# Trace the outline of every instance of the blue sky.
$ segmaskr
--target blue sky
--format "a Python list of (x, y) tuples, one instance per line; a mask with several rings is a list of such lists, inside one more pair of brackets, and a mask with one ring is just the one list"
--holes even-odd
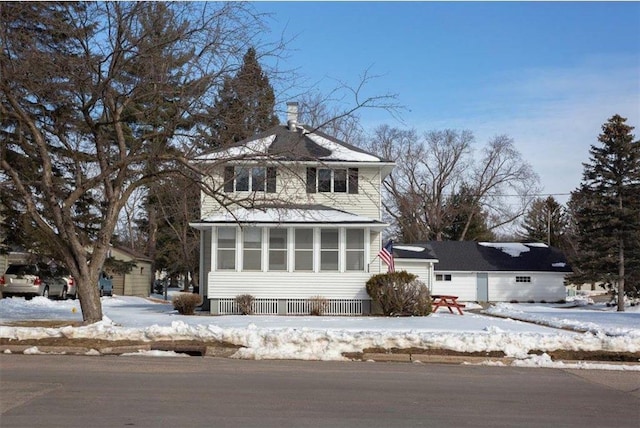
[[(265, 39), (280, 37), (293, 38), (287, 45), (287, 58), (281, 61), (280, 68), (296, 69), (308, 83), (326, 92), (336, 86), (336, 80), (356, 85), (365, 70), (377, 76), (366, 88), (366, 95), (397, 94), (399, 103), (407, 108), (401, 114), (401, 121), (379, 110), (360, 110), (359, 115), (366, 131), (382, 123), (424, 131), (449, 128), (473, 130), (479, 146), (495, 135), (506, 134), (514, 139), (517, 147), (538, 173), (545, 193), (567, 193), (579, 186), (583, 162), (587, 162), (589, 145), (596, 144), (601, 125), (615, 113), (628, 118), (628, 124), (639, 128), (640, 121), (640, 2), (344, 2), (256, 2), (257, 11), (272, 14), (268, 21), (272, 33), (264, 35)], [(278, 93), (280, 103), (288, 101), (293, 91)], [(559, 194), (558, 199), (564, 203), (568, 198)]]

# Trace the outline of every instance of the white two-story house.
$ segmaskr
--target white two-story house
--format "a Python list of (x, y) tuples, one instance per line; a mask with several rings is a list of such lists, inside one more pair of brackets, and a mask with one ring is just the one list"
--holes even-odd
[(205, 303), (213, 314), (237, 313), (235, 297), (248, 294), (255, 298), (255, 313), (270, 314), (309, 314), (309, 300), (319, 296), (328, 300), (327, 314), (351, 314), (370, 313), (371, 305), (364, 284), (374, 274), (386, 271), (386, 266), (376, 257), (381, 247), (381, 232), (387, 225), (382, 220), (381, 187), (383, 181), (395, 164), (297, 122), (297, 103), (288, 103), (287, 124), (276, 126), (251, 138), (201, 156), (199, 162), (202, 168), (210, 167), (207, 177), (211, 192), (203, 192), (201, 199), (201, 219), (191, 225), (201, 231), (200, 287)]

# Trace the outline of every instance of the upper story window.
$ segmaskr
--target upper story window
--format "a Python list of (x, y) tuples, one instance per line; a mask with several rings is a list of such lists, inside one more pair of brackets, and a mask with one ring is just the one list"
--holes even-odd
[(306, 187), (307, 193), (314, 193), (318, 192), (323, 193), (341, 193), (358, 194), (358, 168), (338, 169), (308, 167), (307, 170), (307, 180)]
[(451, 274), (436, 274), (436, 281), (451, 281), (452, 279), (452, 278)]
[(268, 193), (276, 193), (276, 167), (230, 166), (224, 168), (224, 192), (245, 191), (266, 191)]
[(529, 276), (516, 276), (516, 283), (530, 283), (531, 281), (531, 277)]

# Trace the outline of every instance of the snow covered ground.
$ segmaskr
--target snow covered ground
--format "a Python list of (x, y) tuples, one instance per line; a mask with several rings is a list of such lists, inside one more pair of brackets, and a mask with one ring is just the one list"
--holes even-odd
[[(640, 365), (625, 365), (582, 363), (568, 365), (561, 362), (552, 362), (548, 355), (535, 356), (527, 355), (530, 350), (548, 352), (556, 350), (640, 352), (640, 306), (627, 307), (626, 312), (620, 313), (603, 305), (588, 305), (583, 300), (563, 304), (498, 304), (486, 312), (500, 317), (467, 312), (462, 317), (442, 310), (427, 317), (389, 318), (385, 317), (275, 316), (184, 316), (177, 314), (170, 303), (134, 297), (115, 296), (102, 298), (104, 317), (102, 322), (86, 326), (53, 328), (0, 326), (0, 338), (35, 339), (55, 337), (150, 341), (161, 340), (195, 340), (224, 341), (242, 346), (233, 357), (259, 359), (344, 360), (344, 352), (360, 352), (368, 348), (439, 348), (462, 352), (504, 351), (507, 357), (516, 358), (514, 365), (529, 366), (592, 368), (640, 371)], [(38, 296), (28, 301), (20, 298), (0, 299), (0, 324), (29, 320), (82, 320), (78, 301), (52, 301)], [(469, 302), (466, 309), (480, 308)]]

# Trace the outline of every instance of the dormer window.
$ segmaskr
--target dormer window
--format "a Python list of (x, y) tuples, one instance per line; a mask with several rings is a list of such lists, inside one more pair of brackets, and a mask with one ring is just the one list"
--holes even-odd
[(264, 191), (268, 193), (276, 193), (276, 167), (270, 167), (231, 166), (226, 166), (224, 172), (224, 192), (234, 192), (249, 191), (253, 192)]
[(358, 168), (333, 169), (309, 167), (307, 170), (307, 181), (306, 185), (307, 193), (341, 193), (358, 194)]

